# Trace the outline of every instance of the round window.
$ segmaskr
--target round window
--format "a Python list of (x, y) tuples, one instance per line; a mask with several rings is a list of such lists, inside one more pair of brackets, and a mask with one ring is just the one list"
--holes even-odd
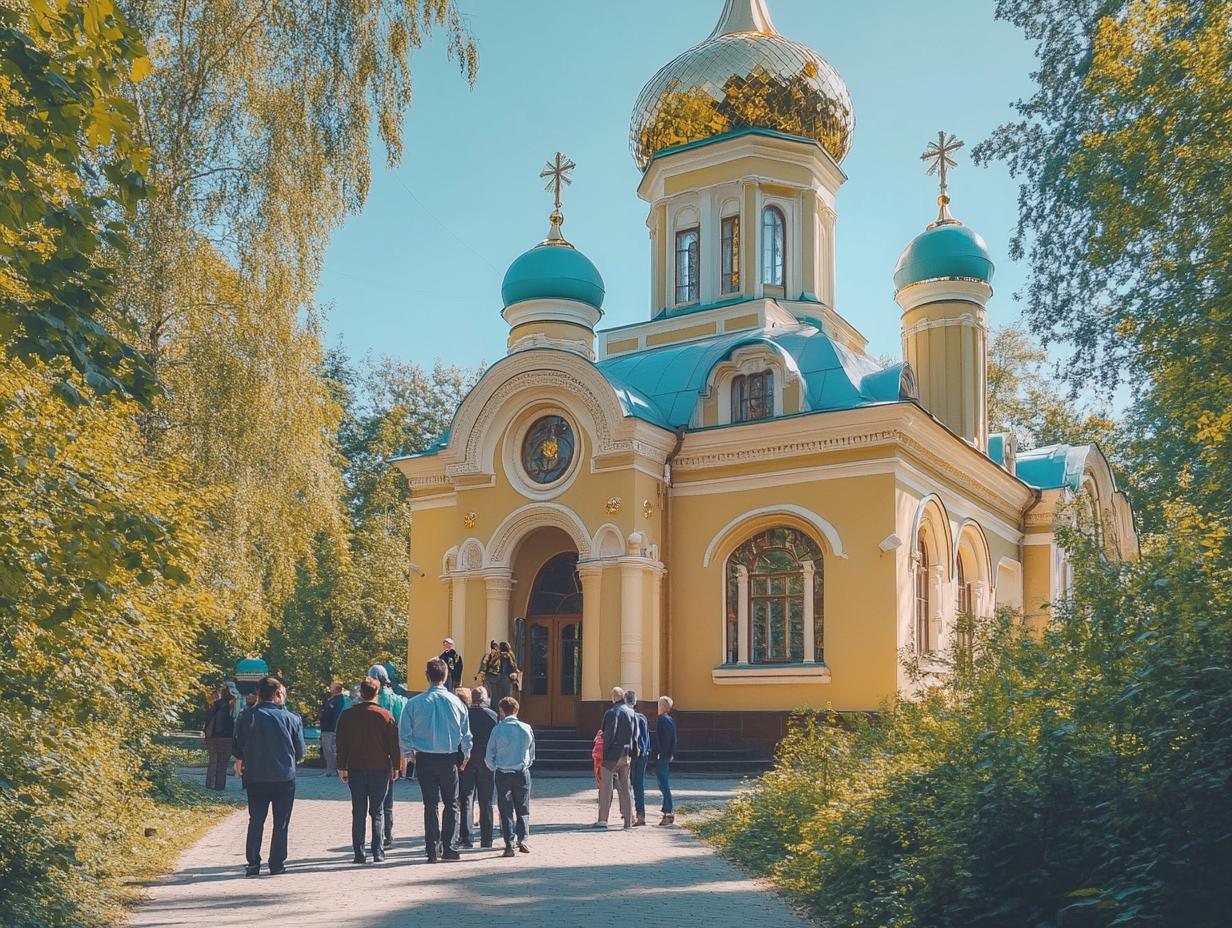
[(562, 416), (550, 415), (536, 420), (525, 435), (522, 450), (522, 465), (528, 477), (536, 483), (542, 485), (552, 484), (564, 477), (572, 462), (575, 449), (575, 438), (572, 428)]

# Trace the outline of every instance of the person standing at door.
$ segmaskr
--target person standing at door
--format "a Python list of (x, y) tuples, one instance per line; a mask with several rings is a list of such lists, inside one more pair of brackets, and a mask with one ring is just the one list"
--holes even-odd
[(426, 673), (429, 689), (410, 700), (402, 713), (399, 730), (403, 759), (414, 761), (423, 799), (426, 849), (429, 862), (460, 860), (457, 846), (458, 824), (458, 793), (459, 771), (465, 771), (471, 758), (473, 742), (467, 709), (458, 698), (445, 687), (448, 671), (444, 662), (434, 659), (427, 662)]
[(626, 832), (632, 828), (632, 801), (630, 775), (630, 760), (634, 753), (637, 730), (636, 720), (632, 711), (624, 701), (624, 689), (616, 686), (611, 692), (611, 706), (604, 715), (603, 724), (604, 749), (600, 785), (599, 813), (595, 828), (607, 829), (614, 783), (619, 794), (620, 808)]
[(487, 767), (494, 773), (502, 833), (505, 844), (504, 858), (513, 857), (515, 836), (518, 851), (529, 855), (529, 802), (531, 791), (531, 768), (535, 759), (535, 742), (533, 730), (517, 718), (520, 706), (517, 700), (506, 696), (498, 704), (501, 720), (492, 733), (484, 760)]
[(631, 759), (630, 774), (635, 810), (634, 827), (645, 826), (645, 778), (649, 757), (649, 748), (650, 742), (648, 721), (645, 715), (637, 711), (637, 697), (634, 691), (630, 690), (625, 693), (625, 702), (633, 712), (637, 728), (633, 755)]
[(389, 789), (389, 783), (399, 777), (401, 763), (401, 754), (397, 727), (391, 714), (375, 703), (381, 689), (377, 678), (367, 677), (360, 686), (361, 702), (341, 714), (337, 726), (337, 757), (339, 778), (349, 786), (352, 802), (352, 839), (355, 864), (365, 863), (365, 838), (367, 823), (371, 819), (371, 857), (374, 862), (384, 861), (385, 853), (382, 842), (384, 801)]
[(455, 648), (455, 641), (451, 638), (446, 638), (442, 641), (443, 651), (438, 657), (446, 664), (449, 674), (446, 684), (447, 688), (456, 691), (461, 684), (463, 677), (463, 658)]
[(233, 747), (237, 774), (242, 778), (247, 794), (249, 817), (246, 846), (247, 876), (256, 877), (260, 872), (264, 825), (272, 805), (273, 827), (269, 860), (269, 873), (274, 876), (285, 872), (288, 853), (289, 824), (294, 804), (297, 763), (303, 759), (305, 748), (301, 717), (285, 708), (286, 689), (277, 677), (265, 677), (259, 685), (257, 705), (245, 711), (237, 722)]
[(491, 848), (493, 844), (494, 823), (493, 816), (494, 780), (492, 771), (479, 760), (485, 756), (491, 733), (498, 723), (498, 714), (476, 702), (472, 689), (460, 688), (454, 693), (468, 708), (468, 716), (473, 740), (472, 755), (476, 760), (459, 773), (459, 805), (460, 809), (459, 848), (473, 848), (473, 806), (477, 798), (479, 806), (479, 831), (480, 847)]
[(662, 795), (662, 819), (659, 824), (665, 826), (674, 824), (674, 807), (670, 784), (670, 767), (675, 755), (677, 744), (677, 730), (675, 721), (670, 714), (674, 704), (670, 696), (661, 696), (658, 700), (658, 714), (655, 737), (657, 754), (656, 771), (658, 786)]
[(499, 700), (512, 694), (514, 676), (518, 671), (518, 665), (509, 643), (502, 641), (494, 652), (489, 652), (481, 669), (490, 698), (494, 704), (499, 704)]

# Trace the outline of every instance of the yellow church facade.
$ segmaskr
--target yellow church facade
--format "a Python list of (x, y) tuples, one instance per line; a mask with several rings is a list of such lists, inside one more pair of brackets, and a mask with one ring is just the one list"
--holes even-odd
[(591, 731), (613, 685), (635, 690), (643, 702), (671, 694), (693, 745), (736, 740), (769, 746), (798, 706), (874, 711), (897, 692), (910, 692), (902, 657), (913, 652), (939, 675), (958, 640), (959, 618), (1009, 606), (1035, 622), (1066, 592), (1068, 564), (1054, 533), (1073, 518), (1098, 535), (1109, 558), (1134, 557), (1137, 547), (1131, 509), (1095, 445), (1018, 450), (1014, 436), (988, 434), (986, 356), (993, 267), (981, 238), (950, 215), (945, 173), (955, 141), (942, 136), (932, 148), (942, 181), (939, 217), (907, 248), (893, 277), (902, 316), (903, 362), (884, 367), (867, 354), (865, 337), (835, 307), (837, 201), (854, 120), (842, 78), (815, 51), (778, 35), (763, 0), (728, 0), (713, 34), (655, 74), (635, 105), (632, 151), (644, 173), (637, 193), (648, 205), (652, 307), (646, 322), (604, 330), (602, 274), (564, 235), (559, 192), (573, 165), (560, 155), (544, 174), (558, 186), (548, 238), (512, 263), (502, 289), (509, 354), (488, 369), (457, 410), (450, 431), (427, 452), (394, 462), (411, 484), (413, 530), (409, 666), (422, 666), (450, 636), (472, 672), (493, 640), (511, 642), (522, 669), (524, 715), (535, 724)]

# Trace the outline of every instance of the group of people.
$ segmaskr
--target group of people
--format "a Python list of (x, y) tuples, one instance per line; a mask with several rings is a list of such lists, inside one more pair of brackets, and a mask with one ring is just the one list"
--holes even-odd
[[(426, 664), (427, 691), (408, 698), (394, 691), (384, 666), (372, 665), (352, 705), (341, 684), (334, 684), (322, 708), (322, 752), (328, 773), (336, 773), (350, 790), (354, 863), (381, 862), (393, 843), (394, 784), (411, 774), (418, 780), (423, 803), (426, 856), (429, 862), (460, 860), (460, 849), (494, 846), (496, 827), (492, 806), (495, 799), (505, 858), (529, 853), (531, 768), (535, 760), (534, 730), (519, 719), (520, 703), (512, 695), (490, 696), (486, 687), (460, 687), (462, 657), (446, 653)], [(306, 753), (302, 719), (286, 707), (286, 687), (278, 677), (267, 677), (260, 683), (251, 706), (238, 712), (238, 693), (226, 687), (208, 713), (206, 731), (211, 760), (206, 785), (223, 789), (230, 757), (248, 795), (249, 821), (246, 846), (247, 876), (260, 875), (265, 824), (272, 812), (273, 824), (267, 871), (274, 876), (285, 871), (297, 766)], [(649, 722), (636, 708), (636, 694), (616, 688), (595, 742), (595, 777), (599, 792), (598, 827), (606, 828), (613, 795), (618, 794), (625, 829), (645, 825), (645, 776), (650, 756)], [(661, 826), (674, 823), (669, 771), (677, 740), (670, 697), (660, 697), (656, 725), (657, 773), (663, 800)], [(512, 653), (495, 642), (481, 669), (484, 679), (516, 681)], [(478, 830), (474, 829), (475, 804), (478, 808)]]

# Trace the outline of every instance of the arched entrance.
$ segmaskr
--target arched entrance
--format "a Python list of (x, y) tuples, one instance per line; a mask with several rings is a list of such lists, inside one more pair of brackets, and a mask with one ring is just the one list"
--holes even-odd
[(545, 726), (575, 726), (582, 685), (582, 591), (577, 572), (577, 552), (564, 552), (552, 556), (538, 570), (528, 596), (525, 618), (517, 620), (515, 634), (523, 677), (521, 694), (522, 716), (529, 724)]

